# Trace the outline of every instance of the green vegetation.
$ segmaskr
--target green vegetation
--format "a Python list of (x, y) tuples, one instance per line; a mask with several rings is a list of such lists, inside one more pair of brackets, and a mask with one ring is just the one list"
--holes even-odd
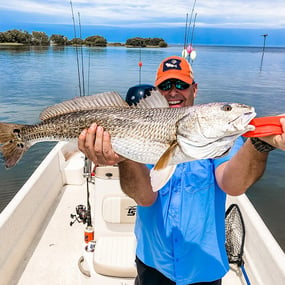
[(73, 43), (69, 42), (68, 38), (62, 35), (56, 34), (52, 34), (49, 40), (49, 42), (50, 44), (63, 46), (64, 45), (69, 45)]
[[(78, 38), (74, 38), (70, 40), (63, 35), (58, 34), (54, 34), (48, 37), (46, 33), (42, 32), (33, 31), (31, 34), (25, 31), (14, 29), (4, 32), (0, 32), (0, 44), (6, 44), (36, 46), (43, 46), (56, 45), (60, 46), (75, 45), (83, 45), (101, 47), (105, 47), (108, 45), (107, 40), (103, 37), (98, 35), (90, 36), (85, 39)], [(127, 40), (125, 44), (128, 47), (167, 47), (167, 43), (161, 38), (145, 38), (135, 37)], [(123, 46), (123, 44), (117, 43), (113, 43), (112, 46)]]
[(19, 44), (33, 46), (43, 46), (56, 45), (60, 46), (75, 45), (87, 45), (92, 46), (107, 47), (107, 40), (100, 36), (92, 36), (87, 38), (83, 40), (79, 38), (75, 38), (71, 40), (67, 40), (69, 39), (63, 35), (58, 34), (54, 34), (48, 37), (46, 33), (42, 32), (37, 32), (33, 31), (31, 34), (25, 31), (15, 29), (13, 30), (9, 30), (5, 32), (0, 32), (0, 44), (2, 43), (9, 44), (7, 43), (15, 44)]
[(6, 32), (0, 32), (0, 43), (9, 43), (27, 45), (32, 45), (36, 46), (40, 45), (44, 46), (50, 44), (50, 41), (47, 35), (43, 32), (37, 32), (33, 31), (30, 35), (27, 31), (23, 31), (14, 29), (15, 30), (10, 30)]
[(5, 42), (15, 43), (26, 44), (30, 44), (32, 41), (32, 35), (25, 31), (24, 32), (17, 30), (8, 30), (10, 31), (0, 33), (0, 42), (6, 43)]
[(95, 35), (97, 36), (91, 36), (86, 38), (85, 40), (85, 44), (91, 46), (105, 46), (106, 48), (107, 44), (107, 40), (101, 36)]
[(126, 46), (137, 47), (167, 47), (167, 43), (161, 38), (146, 38), (134, 37), (136, 38), (131, 38), (126, 41)]

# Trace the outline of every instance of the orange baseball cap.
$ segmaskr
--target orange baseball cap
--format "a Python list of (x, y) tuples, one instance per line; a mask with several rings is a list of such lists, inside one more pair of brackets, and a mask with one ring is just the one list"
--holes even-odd
[(193, 77), (193, 73), (192, 69), (190, 65), (185, 58), (180, 57), (176, 56), (172, 56), (163, 60), (160, 65), (157, 71), (155, 85), (157, 86), (164, 81), (168, 79), (178, 79), (183, 81), (189, 84), (192, 84), (194, 80)]

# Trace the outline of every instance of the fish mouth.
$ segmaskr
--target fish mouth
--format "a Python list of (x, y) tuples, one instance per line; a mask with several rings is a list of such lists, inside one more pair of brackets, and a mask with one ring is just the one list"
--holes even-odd
[(232, 125), (230, 130), (229, 128), (229, 134), (223, 134), (222, 137), (215, 137), (207, 136), (201, 131), (201, 127), (199, 123), (200, 132), (206, 140), (207, 139), (216, 139), (213, 141), (217, 141), (223, 139), (231, 139), (235, 137), (240, 136), (246, 132), (255, 130), (254, 126), (249, 124), (251, 121), (256, 115), (255, 111), (254, 110), (245, 113), (228, 122), (229, 125)]
[(235, 125), (240, 125), (244, 126), (244, 132), (251, 131), (252, 131), (256, 128), (252, 125), (250, 125), (251, 120), (256, 116), (256, 112), (254, 110), (249, 112), (248, 112), (238, 117), (229, 123), (234, 123), (233, 126), (237, 129), (237, 133), (240, 133), (241, 130)]
[(255, 126), (250, 124), (250, 123), (252, 120), (256, 115), (255, 111), (248, 113), (245, 114), (248, 116), (247, 121), (248, 126), (247, 124), (247, 130), (249, 131), (253, 131), (255, 130)]

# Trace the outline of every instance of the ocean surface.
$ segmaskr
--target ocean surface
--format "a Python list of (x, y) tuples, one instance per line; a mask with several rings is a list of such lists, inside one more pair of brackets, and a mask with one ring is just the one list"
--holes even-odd
[[(80, 95), (80, 91), (86, 95), (113, 90), (118, 91), (124, 99), (129, 87), (141, 83), (154, 83), (156, 69), (163, 58), (172, 55), (181, 55), (182, 46), (171, 46), (167, 48), (150, 48), (140, 49), (120, 47), (95, 48), (53, 47), (40, 48), (18, 47), (8, 47), (0, 46), (0, 121), (24, 123), (34, 123), (38, 121), (39, 114), (45, 107)], [(255, 47), (230, 47), (196, 46), (197, 58), (192, 64), (199, 89), (196, 103), (206, 103), (216, 101), (239, 102), (251, 105), (256, 108), (257, 116), (267, 116), (285, 113), (285, 48), (266, 48), (261, 68), (262, 48)], [(248, 196), (281, 246), (285, 251), (285, 152), (277, 150), (270, 154), (266, 171), (262, 179), (249, 189)], [(56, 143), (43, 142), (33, 146), (24, 156), (22, 160), (13, 169), (6, 170), (1, 162), (0, 169), (0, 211), (4, 208), (14, 196), (46, 155)], [(78, 69), (80, 74), (81, 88), (79, 88)], [(141, 60), (143, 64), (140, 70), (138, 63)]]

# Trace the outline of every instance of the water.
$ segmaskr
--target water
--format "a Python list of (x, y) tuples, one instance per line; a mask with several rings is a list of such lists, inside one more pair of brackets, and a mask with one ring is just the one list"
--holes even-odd
[[(285, 48), (266, 48), (261, 72), (260, 67), (262, 48), (232, 47), (202, 47), (196, 47), (198, 56), (193, 65), (196, 80), (199, 85), (199, 90), (196, 103), (206, 103), (216, 101), (239, 102), (255, 106), (258, 116), (274, 115), (285, 112)], [(43, 48), (9, 48), (0, 46), (0, 121), (26, 123), (35, 123), (42, 109), (48, 106), (79, 95), (78, 80), (75, 48), (70, 47), (64, 48), (53, 47)], [(129, 49), (122, 47), (94, 48), (83, 48), (85, 87), (85, 93), (90, 94), (113, 90), (117, 91), (124, 97), (129, 87), (139, 83), (139, 68), (138, 64), (141, 54), (143, 63), (141, 77), (143, 83), (154, 83), (156, 69), (161, 60), (167, 56), (181, 54), (181, 47), (174, 46), (164, 49), (157, 48), (149, 49)], [(271, 153), (266, 171), (262, 179), (248, 190), (248, 195), (251, 200), (281, 246), (285, 250), (285, 209), (284, 205), (285, 197), (285, 152), (277, 150)], [(0, 211), (10, 201), (34, 170), (54, 145), (54, 143), (39, 143), (30, 149), (16, 167), (7, 170), (0, 166)]]

